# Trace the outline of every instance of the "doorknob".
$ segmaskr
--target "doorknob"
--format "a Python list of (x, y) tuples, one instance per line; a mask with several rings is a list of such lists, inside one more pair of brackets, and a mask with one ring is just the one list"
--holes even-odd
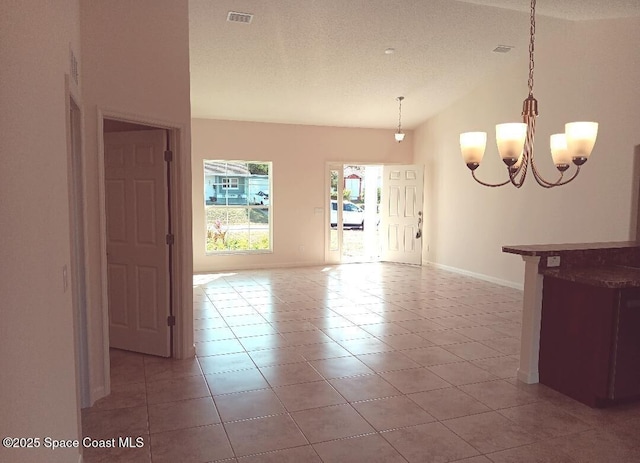
[(421, 227), (423, 219), (422, 218), (422, 213), (420, 210), (418, 213), (418, 229), (416, 235), (416, 239), (420, 239), (422, 235), (422, 232)]

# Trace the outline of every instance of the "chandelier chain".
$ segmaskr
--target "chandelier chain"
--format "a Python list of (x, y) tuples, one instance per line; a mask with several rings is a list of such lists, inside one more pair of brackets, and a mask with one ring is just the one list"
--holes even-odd
[(398, 133), (402, 132), (401, 131), (401, 113), (402, 103), (403, 97), (398, 97), (399, 105), (399, 109), (398, 128)]
[(530, 35), (529, 52), (529, 75), (528, 82), (529, 96), (533, 96), (534, 76), (534, 53), (535, 31), (536, 27), (535, 14), (536, 0), (532, 0), (531, 3)]

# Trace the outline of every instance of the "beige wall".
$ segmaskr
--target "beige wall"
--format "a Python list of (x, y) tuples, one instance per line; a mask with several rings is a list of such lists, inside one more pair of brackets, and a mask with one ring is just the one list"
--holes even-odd
[(634, 151), (640, 143), (640, 55), (636, 47), (640, 40), (640, 19), (561, 24), (562, 28), (553, 30), (542, 21), (536, 44), (535, 93), (540, 105), (536, 141), (536, 159), (546, 177), (552, 179), (556, 175), (550, 159), (548, 143), (550, 134), (564, 131), (564, 123), (576, 120), (597, 120), (600, 124), (599, 136), (591, 158), (578, 178), (570, 185), (551, 190), (540, 188), (531, 177), (520, 191), (508, 186), (497, 189), (482, 187), (474, 182), (461, 158), (458, 141), (459, 133), (474, 130), (488, 131), (488, 139), (484, 162), (477, 171), (479, 177), (487, 181), (496, 181), (506, 176), (495, 146), (494, 124), (519, 120), (522, 100), (526, 97), (527, 62), (523, 60), (519, 66), (489, 80), (445, 111), (423, 124), (416, 132), (415, 160), (426, 164), (425, 193), (426, 230), (423, 260), (451, 267), (516, 284), (522, 283), (523, 263), (519, 257), (501, 253), (502, 245), (626, 240), (635, 234), (635, 225), (632, 221), (634, 188), (632, 176)]
[[(350, 163), (410, 163), (413, 149), (413, 134), (409, 132), (404, 142), (399, 144), (394, 141), (393, 130), (342, 128), (193, 119), (192, 124), (193, 215), (194, 271), (199, 272), (226, 269), (255, 268), (275, 266), (321, 264), (324, 260), (324, 242), (325, 236), (324, 215), (314, 215), (314, 208), (326, 209), (325, 186), (326, 164), (331, 161)], [(273, 235), (273, 253), (259, 254), (206, 255), (203, 180), (203, 163), (204, 159), (273, 161), (272, 211)]]
[[(179, 175), (187, 171), (187, 176), (174, 191), (181, 204), (181, 214), (175, 218), (181, 229), (177, 236), (180, 245), (190, 250), (190, 166), (190, 104), (188, 26), (188, 2), (184, 0), (117, 0), (106, 2), (82, 2), (81, 17), (83, 72), (84, 86), (83, 90), (87, 185), (87, 234), (90, 245), (88, 253), (90, 371), (93, 398), (103, 395), (102, 385), (106, 382), (100, 365), (105, 354), (103, 347), (103, 316), (107, 308), (102, 304), (103, 283), (101, 270), (103, 251), (100, 241), (101, 229), (99, 180), (101, 159), (99, 155), (99, 112), (134, 120), (181, 128), (182, 133), (180, 157), (176, 160)], [(178, 283), (187, 288), (191, 286), (190, 254), (180, 251), (179, 256), (189, 255), (187, 259), (179, 258), (188, 269), (189, 279)]]
[[(24, 0), (3, 2), (0, 17), (0, 161), (0, 296), (0, 436), (78, 439), (79, 433), (71, 291), (63, 291), (62, 268), (70, 266), (69, 213), (67, 167), (67, 144), (65, 74), (70, 72), (69, 48), (79, 55), (79, 2), (75, 0), (48, 2)], [(0, 461), (78, 462), (79, 449), (52, 451), (41, 447), (37, 449), (14, 450), (0, 447)]]

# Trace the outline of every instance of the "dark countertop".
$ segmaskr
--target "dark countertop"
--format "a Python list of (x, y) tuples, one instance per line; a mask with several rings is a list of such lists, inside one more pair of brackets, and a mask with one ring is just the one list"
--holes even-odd
[(559, 268), (549, 268), (539, 271), (542, 275), (594, 286), (616, 289), (621, 288), (627, 288), (640, 287), (640, 268), (631, 267), (619, 265), (606, 265), (602, 266), (590, 266)]
[(532, 256), (540, 256), (542, 257), (556, 255), (563, 252), (572, 251), (593, 251), (602, 250), (625, 249), (631, 249), (640, 248), (640, 242), (634, 241), (626, 241), (624, 242), (579, 243), (556, 244), (536, 245), (511, 245), (502, 247), (502, 252), (521, 255)]

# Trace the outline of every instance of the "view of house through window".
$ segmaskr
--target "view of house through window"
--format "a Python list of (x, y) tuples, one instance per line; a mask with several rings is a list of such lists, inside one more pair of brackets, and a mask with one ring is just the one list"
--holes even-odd
[(226, 252), (234, 252), (271, 251), (270, 208), (271, 204), (271, 171), (272, 167), (270, 162), (204, 160), (204, 194), (207, 232), (206, 237), (206, 249), (207, 253)]

